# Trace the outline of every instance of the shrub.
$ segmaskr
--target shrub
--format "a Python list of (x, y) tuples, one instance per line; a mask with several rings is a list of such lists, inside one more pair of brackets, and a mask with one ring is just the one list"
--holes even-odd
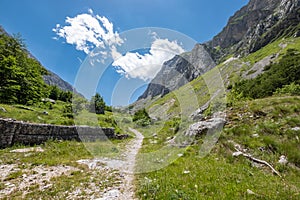
[(296, 95), (300, 95), (300, 86), (299, 84), (295, 84), (295, 82), (292, 83), (288, 85), (283, 86), (282, 88), (278, 88), (274, 93), (275, 94), (283, 94)]
[(142, 110), (137, 110), (139, 111), (135, 112), (133, 119), (133, 122), (136, 122), (136, 124), (142, 126), (146, 126), (150, 124), (151, 123), (151, 119), (149, 115), (145, 109), (140, 109)]

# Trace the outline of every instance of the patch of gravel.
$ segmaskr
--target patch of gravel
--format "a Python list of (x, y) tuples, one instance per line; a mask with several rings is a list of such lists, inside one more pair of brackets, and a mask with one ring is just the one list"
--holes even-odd
[[(53, 166), (49, 167), (41, 166), (37, 166), (31, 169), (22, 169), (15, 164), (10, 165), (0, 165), (0, 178), (2, 183), (4, 183), (4, 188), (0, 190), (0, 198), (5, 198), (3, 197), (8, 196), (14, 192), (19, 191), (23, 191), (23, 196), (25, 196), (29, 191), (30, 186), (38, 185), (40, 192), (52, 186), (51, 182), (51, 178), (58, 177), (62, 175), (68, 175), (74, 171), (78, 171), (79, 169), (69, 166)], [(16, 179), (6, 180), (10, 175), (21, 170), (22, 175)]]

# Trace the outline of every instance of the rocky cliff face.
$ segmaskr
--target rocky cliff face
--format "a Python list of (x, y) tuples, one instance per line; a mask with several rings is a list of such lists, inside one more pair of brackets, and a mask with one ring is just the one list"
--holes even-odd
[(180, 56), (176, 56), (172, 59), (164, 63), (161, 70), (151, 82), (143, 95), (139, 97), (139, 100), (160, 95), (162, 96), (170, 92), (191, 81), (215, 66), (214, 62), (220, 62), (222, 58), (230, 54), (235, 54), (235, 56), (246, 55), (256, 51), (271, 42), (283, 36), (300, 36), (300, 5), (299, 0), (250, 0), (248, 4), (235, 13), (229, 20), (228, 23), (221, 32), (210, 41), (204, 44), (197, 44), (194, 49), (190, 52)]
[(56, 74), (50, 71), (48, 71), (48, 74), (43, 76), (43, 78), (46, 84), (51, 85), (53, 85), (58, 87), (64, 91), (69, 91), (73, 92), (74, 89), (72, 85), (71, 85), (67, 82), (65, 81)]
[(138, 99), (145, 99), (150, 97), (154, 97), (159, 95), (163, 96), (168, 93), (182, 86), (196, 78), (207, 71), (211, 69), (215, 66), (214, 62), (202, 45), (197, 44), (192, 51), (184, 54), (175, 56), (174, 58), (168, 61), (163, 64), (162, 68), (148, 86), (147, 90)]
[(231, 17), (223, 30), (210, 41), (205, 44), (206, 47), (216, 62), (222, 57), (233, 53), (237, 55), (250, 53), (256, 51), (272, 41), (280, 37), (285, 36), (299, 35), (300, 31), (299, 26), (300, 17), (299, 12), (299, 0), (250, 0), (249, 4), (242, 8)]

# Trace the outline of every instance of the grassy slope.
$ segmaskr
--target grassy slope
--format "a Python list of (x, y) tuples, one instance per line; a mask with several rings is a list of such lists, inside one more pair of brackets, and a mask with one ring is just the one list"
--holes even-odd
[[(259, 61), (268, 56), (274, 54), (279, 53), (277, 60), (281, 58), (285, 54), (287, 50), (292, 48), (300, 51), (300, 38), (289, 38), (278, 40), (266, 46), (260, 50), (243, 58), (233, 60), (227, 63), (222, 63), (212, 70), (206, 73), (202, 76), (194, 80), (188, 84), (169, 94), (151, 103), (147, 108), (151, 113), (151, 108), (155, 108), (160, 109), (166, 102), (170, 102), (173, 98), (175, 101), (174, 105), (167, 111), (169, 114), (169, 119), (173, 117), (178, 116), (180, 112), (184, 115), (197, 109), (193, 109), (196, 105), (200, 106), (207, 102), (207, 101), (213, 94), (216, 88), (212, 88), (212, 90), (208, 92), (208, 85), (210, 89), (216, 75), (220, 74), (225, 87), (239, 80), (242, 74), (253, 66), (254, 63)], [(186, 109), (187, 113), (182, 113), (182, 108)], [(193, 98), (191, 98), (191, 90), (193, 90), (194, 94), (192, 94)], [(217, 86), (222, 83), (216, 83), (216, 87)], [(185, 108), (190, 106), (192, 104), (192, 108)], [(196, 104), (193, 100), (197, 99)], [(212, 83), (211, 85), (210, 80)]]
[[(106, 127), (114, 127), (117, 133), (122, 133), (124, 132), (118, 125), (112, 112), (105, 111), (105, 115), (96, 115), (95, 113), (91, 113), (86, 110), (82, 110), (81, 112), (74, 116), (74, 120), (70, 113), (64, 113), (64, 108), (67, 104), (61, 101), (56, 101), (56, 104), (51, 105), (51, 107), (47, 104), (41, 103), (38, 105), (33, 106), (15, 105), (0, 104), (0, 107), (4, 108), (7, 112), (0, 111), (0, 117), (5, 118), (12, 118), (16, 120), (19, 120), (27, 122), (38, 123), (52, 124), (59, 125), (74, 125), (72, 124), (80, 125), (84, 125)], [(44, 114), (45, 111), (49, 114)]]
[[(142, 174), (137, 177), (137, 195), (142, 199), (204, 199), (208, 198), (215, 199), (239, 199), (243, 198), (256, 199), (296, 199), (300, 198), (300, 188), (299, 184), (300, 178), (300, 146), (299, 137), (300, 131), (294, 131), (291, 129), (300, 125), (299, 115), (300, 113), (300, 97), (272, 97), (253, 101), (242, 102), (232, 108), (228, 113), (228, 122), (223, 131), (219, 140), (210, 155), (203, 158), (199, 155), (200, 144), (195, 144), (185, 149), (184, 155), (167, 167), (161, 170), (145, 174)], [(273, 165), (282, 174), (283, 179), (273, 175), (271, 171), (265, 167), (257, 167), (245, 158), (234, 158), (231, 154), (235, 151), (231, 141), (238, 143), (248, 150), (254, 157), (265, 160)], [(278, 163), (280, 155), (286, 155), (291, 165), (285, 166)], [(146, 139), (143, 148), (149, 151), (154, 148), (150, 142)], [(256, 195), (247, 194), (247, 189), (256, 193)], [(254, 137), (253, 134), (258, 134), (258, 137)]]
[[(300, 126), (299, 114), (300, 108), (300, 97), (271, 97), (269, 98), (245, 102), (238, 102), (228, 109), (228, 122), (223, 130), (218, 143), (207, 157), (201, 158), (199, 154), (200, 144), (195, 144), (185, 149), (184, 155), (167, 167), (157, 171), (138, 175), (136, 179), (137, 191), (137, 196), (142, 199), (239, 199), (243, 198), (256, 199), (300, 199), (300, 189), (299, 185), (300, 179), (300, 153), (299, 131), (293, 131), (292, 128)], [(211, 80), (217, 72), (211, 71), (187, 85), (157, 100), (147, 107), (150, 113), (160, 113), (156, 116), (162, 116), (163, 120), (156, 121), (153, 126), (139, 130), (146, 135), (141, 153), (153, 152), (165, 146), (165, 141), (174, 135), (174, 118), (180, 116), (183, 122), (190, 112), (183, 113), (181, 109), (195, 104), (194, 99), (190, 100), (189, 93), (191, 85), (196, 95), (198, 105), (203, 105), (209, 98), (213, 92), (209, 93), (204, 80)], [(289, 47), (300, 50), (300, 38), (290, 38), (279, 40), (244, 58), (234, 60), (228, 63), (222, 63), (213, 70), (219, 71), (224, 81), (225, 87), (239, 80), (243, 72), (249, 70), (254, 63), (268, 56), (279, 52), (279, 60)], [(230, 140), (240, 144), (256, 157), (268, 161), (283, 175), (283, 179), (273, 175), (268, 168), (255, 166), (245, 158), (232, 158), (234, 149)], [(287, 156), (290, 163), (290, 166), (283, 166), (277, 163), (281, 155)], [(164, 114), (156, 111), (161, 110), (168, 105)], [(148, 167), (141, 163), (139, 167)], [(252, 191), (256, 194), (249, 194), (248, 190)], [(179, 102), (178, 98), (187, 99)], [(287, 44), (285, 48), (281, 48), (283, 44)]]

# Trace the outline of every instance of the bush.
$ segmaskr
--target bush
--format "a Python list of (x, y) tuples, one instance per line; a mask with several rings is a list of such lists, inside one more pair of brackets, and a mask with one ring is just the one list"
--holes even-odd
[(136, 122), (136, 124), (142, 126), (146, 126), (150, 124), (151, 123), (151, 119), (149, 115), (145, 109), (140, 109), (142, 110), (137, 110), (139, 111), (135, 112), (133, 119), (133, 122)]
[(299, 84), (295, 84), (295, 82), (292, 83), (288, 85), (286, 85), (282, 88), (278, 88), (274, 93), (275, 94), (283, 94), (296, 95), (300, 95), (300, 86)]

